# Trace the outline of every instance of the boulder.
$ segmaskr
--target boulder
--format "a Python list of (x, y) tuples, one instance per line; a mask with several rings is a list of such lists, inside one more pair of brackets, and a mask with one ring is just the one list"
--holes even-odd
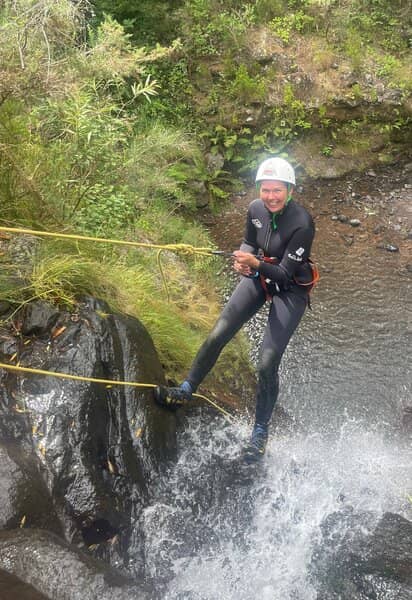
[[(12, 600), (11, 591), (21, 590), (23, 595), (13, 596), (17, 600), (21, 600), (25, 597), (31, 600), (129, 600), (133, 598), (145, 600), (150, 597), (143, 585), (138, 585), (102, 564), (69, 545), (52, 533), (35, 529), (15, 530), (0, 532), (0, 589), (6, 592), (0, 597)], [(36, 591), (29, 596), (29, 586)]]
[(322, 537), (313, 554), (312, 565), (313, 580), (322, 600), (366, 600), (370, 598), (385, 598), (385, 600), (406, 600), (411, 597), (412, 587), (412, 548), (410, 542), (412, 534), (412, 522), (397, 514), (386, 513), (381, 516), (371, 513), (356, 513), (349, 511), (333, 513), (326, 518), (322, 525)]
[[(0, 501), (4, 508), (0, 524), (4, 527), (16, 527), (25, 514), (28, 523), (62, 533), (66, 540), (90, 549), (93, 554), (110, 563), (129, 570), (129, 555), (134, 557), (129, 571), (136, 575), (142, 575), (144, 540), (136, 534), (142, 508), (151, 502), (152, 485), (176, 457), (176, 416), (154, 405), (152, 388), (112, 385), (0, 370), (0, 441), (6, 449), (3, 453), (7, 474), (0, 490)], [(61, 312), (57, 315), (46, 306), (38, 305), (16, 317), (22, 322), (21, 333), (17, 340), (19, 365), (50, 371), (106, 380), (136, 382), (152, 385), (165, 383), (162, 368), (150, 336), (138, 320), (126, 315), (112, 314), (107, 305), (92, 298), (86, 298), (74, 312)], [(41, 332), (41, 337), (33, 337), (33, 331)], [(11, 457), (10, 448), (15, 448), (15, 456)]]

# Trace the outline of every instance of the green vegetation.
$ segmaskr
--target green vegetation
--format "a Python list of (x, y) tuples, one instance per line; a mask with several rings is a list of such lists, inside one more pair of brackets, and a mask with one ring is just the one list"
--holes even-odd
[[(411, 92), (410, 49), (411, 40), (408, 2), (401, 0), (193, 0), (91, 1), (7, 0), (0, 7), (0, 204), (3, 224), (157, 243), (189, 243), (200, 246), (212, 246), (206, 230), (198, 223), (199, 204), (218, 212), (231, 190), (249, 179), (258, 162), (271, 153), (286, 153), (309, 139), (318, 139), (316, 150), (322, 159), (343, 155), (356, 156), (369, 151), (375, 137), (389, 151), (379, 159), (383, 161), (406, 140), (411, 118), (405, 107)], [(0, 282), (1, 297), (17, 304), (36, 297), (71, 306), (80, 293), (91, 293), (108, 300), (112, 307), (137, 315), (149, 329), (170, 375), (183, 372), (218, 311), (214, 262), (162, 253), (162, 262), (173, 303), (168, 303), (154, 252), (99, 245), (42, 241), (31, 245), (31, 260), (12, 261), (4, 254)], [(352, 114), (351, 109), (369, 101), (369, 110)], [(381, 101), (385, 95), (395, 99), (391, 111)], [(336, 109), (336, 104), (349, 106), (346, 115)]]
[[(95, 31), (89, 31), (88, 42), (78, 37), (86, 26), (83, 13), (70, 2), (45, 1), (42, 5), (24, 0), (7, 4), (1, 15), (0, 46), (6, 50), (0, 69), (0, 201), (3, 224), (155, 243), (185, 243), (205, 247), (213, 246), (207, 234), (194, 218), (197, 196), (192, 184), (202, 182), (212, 195), (214, 180), (224, 173), (211, 171), (205, 163), (200, 143), (189, 132), (156, 119), (148, 120), (145, 108), (156, 92), (158, 83), (148, 74), (147, 65), (172, 53), (174, 48), (157, 47), (150, 51), (134, 47), (120, 26), (108, 16)], [(141, 319), (151, 334), (169, 375), (177, 375), (185, 370), (218, 313), (218, 300), (212, 291), (217, 286), (212, 274), (216, 267), (212, 259), (183, 257), (163, 252), (161, 259), (168, 290), (164, 290), (155, 251), (81, 242), (45, 241), (29, 239), (25, 242), (14, 239), (4, 243), (0, 281), (1, 298), (17, 306), (38, 298), (70, 308), (85, 293), (105, 299), (113, 309), (129, 312)]]

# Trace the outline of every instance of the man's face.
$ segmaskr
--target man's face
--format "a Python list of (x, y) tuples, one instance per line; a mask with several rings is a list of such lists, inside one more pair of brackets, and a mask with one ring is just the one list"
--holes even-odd
[(279, 181), (268, 180), (270, 181), (262, 181), (260, 185), (259, 194), (260, 199), (262, 200), (266, 207), (271, 213), (275, 213), (281, 211), (284, 207), (288, 198), (288, 188), (286, 183)]

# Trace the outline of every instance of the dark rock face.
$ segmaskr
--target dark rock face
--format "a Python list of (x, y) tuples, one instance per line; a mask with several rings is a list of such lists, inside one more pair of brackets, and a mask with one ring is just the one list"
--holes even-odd
[[(3, 370), (0, 374), (0, 507), (0, 528), (40, 527), (61, 535), (67, 541), (88, 549), (94, 556), (137, 576), (144, 576), (143, 561), (144, 542), (137, 533), (141, 509), (151, 502), (151, 482), (161, 474), (176, 456), (176, 416), (156, 406), (152, 401), (152, 388), (100, 384), (24, 373), (20, 374)], [(109, 314), (108, 306), (93, 299), (86, 299), (74, 314), (56, 311), (39, 301), (17, 317), (15, 323), (18, 333), (13, 339), (10, 332), (0, 340), (0, 361), (4, 362), (17, 352), (14, 364), (51, 371), (109, 380), (164, 384), (164, 375), (151, 339), (139, 321), (128, 316)], [(130, 554), (135, 558), (129, 566)]]
[(0, 598), (6, 600), (48, 600), (44, 595), (37, 591), (30, 585), (25, 583), (15, 576), (8, 573), (0, 568)]
[[(2, 580), (7, 594), (3, 597), (12, 600), (13, 587), (23, 591), (22, 596), (14, 596), (15, 600), (21, 600), (25, 597), (31, 600), (40, 600), (44, 598), (55, 598), (61, 600), (129, 600), (135, 598), (142, 600), (150, 598), (142, 586), (133, 585), (131, 581), (104, 567), (96, 561), (70, 546), (55, 535), (41, 530), (33, 529), (29, 530), (7, 531), (0, 533), (0, 587)], [(13, 579), (2, 576), (2, 571), (16, 575), (26, 586)], [(36, 591), (31, 596), (29, 586)]]
[(325, 519), (322, 530), (322, 541), (315, 550), (312, 570), (318, 583), (319, 598), (323, 600), (363, 600), (385, 598), (385, 600), (406, 600), (412, 598), (412, 523), (398, 514), (386, 513), (380, 518), (371, 513), (355, 514), (347, 511), (346, 513), (333, 513)]
[(26, 455), (18, 445), (8, 444), (4, 447), (0, 447), (0, 529), (14, 528), (26, 524), (42, 528), (46, 528), (57, 533), (63, 532), (46, 485), (42, 477), (38, 462), (34, 456)]

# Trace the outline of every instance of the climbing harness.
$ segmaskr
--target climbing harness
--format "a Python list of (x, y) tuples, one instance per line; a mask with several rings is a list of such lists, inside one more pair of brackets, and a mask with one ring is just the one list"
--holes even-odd
[[(70, 374), (45, 370), (27, 367), (22, 367), (18, 365), (12, 365), (0, 362), (0, 368), (3, 369), (20, 373), (29, 373), (37, 375), (48, 376), (78, 381), (85, 381), (93, 383), (102, 384), (110, 387), (114, 385), (138, 387), (141, 388), (158, 388), (156, 384), (132, 382), (95, 378)], [(192, 396), (202, 399), (208, 403), (226, 417), (230, 422), (234, 422), (234, 417), (227, 411), (209, 398), (201, 394), (193, 393)]]
[[(312, 260), (308, 258), (307, 261), (312, 273), (312, 279), (308, 282), (299, 281), (295, 276), (293, 280), (296, 285), (303, 286), (308, 288), (308, 293), (310, 293), (320, 279), (320, 275), (319, 270), (317, 266)], [(264, 276), (260, 274), (260, 278), (261, 284), (265, 292), (266, 297), (266, 301), (271, 301), (274, 295), (268, 287), (271, 286), (275, 288), (275, 292), (279, 294), (280, 289), (277, 283), (272, 281)], [(264, 256), (259, 259), (265, 262), (271, 264), (278, 265), (280, 261), (277, 257), (270, 257)], [(310, 308), (310, 300), (308, 297), (308, 303)]]

